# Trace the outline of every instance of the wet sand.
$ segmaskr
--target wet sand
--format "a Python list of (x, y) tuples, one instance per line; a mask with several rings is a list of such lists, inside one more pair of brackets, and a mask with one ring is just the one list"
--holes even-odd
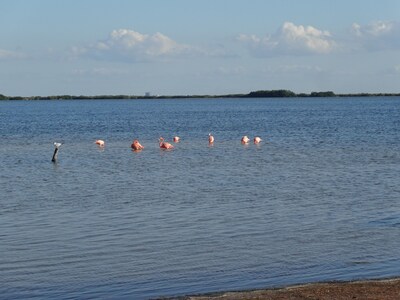
[(293, 300), (302, 299), (327, 300), (336, 299), (340, 300), (349, 299), (365, 299), (394, 300), (400, 299), (400, 278), (394, 279), (346, 282), (335, 282), (308, 284), (275, 289), (258, 290), (237, 292), (227, 292), (183, 297), (175, 299), (188, 300), (264, 300)]

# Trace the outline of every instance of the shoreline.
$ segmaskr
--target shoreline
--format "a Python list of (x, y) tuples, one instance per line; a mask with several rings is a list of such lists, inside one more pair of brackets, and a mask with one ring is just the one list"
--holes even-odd
[(9, 96), (0, 94), (0, 101), (44, 100), (149, 100), (154, 99), (158, 100), (165, 99), (207, 99), (252, 98), (333, 98), (364, 97), (399, 97), (400, 93), (335, 93), (331, 91), (304, 93), (296, 93), (289, 90), (259, 90), (248, 93), (213, 95), (206, 95), (208, 94), (201, 95), (197, 94), (181, 95), (126, 95), (122, 94), (114, 95), (105, 95), (107, 94), (99, 95), (60, 95), (38, 96)]
[(180, 300), (257, 300), (279, 300), (312, 299), (324, 300), (343, 299), (372, 299), (395, 300), (400, 299), (400, 276), (393, 278), (369, 280), (345, 281), (338, 281), (304, 284), (275, 288), (260, 289), (241, 291), (219, 292), (201, 294), (197, 295), (190, 295), (178, 297), (161, 298), (159, 299)]

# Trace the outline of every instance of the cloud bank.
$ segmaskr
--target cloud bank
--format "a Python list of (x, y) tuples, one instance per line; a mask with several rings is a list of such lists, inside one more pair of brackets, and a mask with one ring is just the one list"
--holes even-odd
[(296, 25), (290, 22), (285, 22), (274, 34), (263, 37), (259, 37), (255, 35), (250, 35), (242, 34), (238, 36), (237, 40), (247, 47), (254, 56), (261, 57), (266, 57), (284, 55), (320, 55), (338, 52), (376, 51), (387, 50), (400, 50), (400, 22), (394, 21), (377, 21), (366, 25), (362, 25), (354, 23), (345, 36), (335, 37), (328, 31), (319, 29), (311, 26)]
[[(322, 55), (341, 52), (346, 53), (365, 51), (400, 50), (400, 22), (390, 21), (378, 21), (365, 25), (354, 23), (345, 35), (337, 36), (333, 35), (328, 31), (311, 26), (297, 25), (291, 22), (285, 22), (275, 33), (260, 37), (255, 35), (241, 34), (236, 39), (248, 49), (254, 57), (269, 57), (289, 55), (293, 56)], [(201, 48), (177, 42), (171, 38), (159, 32), (152, 34), (145, 34), (129, 29), (115, 29), (105, 38), (87, 46), (71, 48), (72, 57), (87, 57), (99, 60), (131, 62), (162, 61), (177, 59), (199, 57), (236, 57), (240, 50), (220, 43), (218, 48), (210, 49)], [(0, 50), (0, 59), (18, 57), (16, 53)]]
[(360, 25), (356, 23), (353, 24), (350, 31), (352, 35), (352, 37), (359, 47), (368, 50), (400, 50), (400, 22), (390, 21), (377, 21), (366, 25)]
[(136, 31), (128, 29), (118, 29), (112, 31), (107, 38), (87, 47), (76, 47), (72, 48), (72, 51), (75, 56), (81, 56), (83, 55), (98, 59), (109, 60), (138, 61), (144, 61), (165, 59), (185, 55), (190, 55), (200, 51), (194, 47), (178, 43), (164, 34), (158, 32), (152, 35), (140, 33)]
[(238, 40), (248, 46), (252, 53), (258, 56), (289, 55), (327, 54), (335, 50), (336, 44), (331, 35), (328, 31), (324, 31), (311, 26), (297, 26), (290, 22), (285, 22), (275, 34), (261, 38), (254, 35), (247, 35), (241, 34), (238, 38)]

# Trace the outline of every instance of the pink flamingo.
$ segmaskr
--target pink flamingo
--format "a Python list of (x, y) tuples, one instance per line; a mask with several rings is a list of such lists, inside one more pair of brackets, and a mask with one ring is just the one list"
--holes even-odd
[(173, 145), (167, 142), (165, 142), (163, 137), (160, 137), (159, 140), (159, 145), (161, 149), (173, 149), (174, 147)]
[(214, 143), (214, 139), (213, 134), (212, 136), (210, 132), (209, 134), (209, 139), (208, 137), (209, 144), (213, 144)]
[(131, 146), (132, 149), (136, 151), (143, 150), (144, 148), (136, 138), (132, 143)]
[(254, 144), (258, 144), (263, 140), (259, 137), (258, 136), (254, 137)]
[(247, 143), (251, 140), (246, 136), (243, 136), (241, 140), (241, 143), (244, 144), (249, 144)]
[(179, 136), (175, 136), (173, 139), (173, 140), (175, 143), (179, 143), (180, 139), (180, 137)]
[(97, 140), (96, 139), (95, 144), (96, 144), (100, 146), (101, 147), (103, 147), (105, 144), (104, 140), (99, 140), (101, 139)]

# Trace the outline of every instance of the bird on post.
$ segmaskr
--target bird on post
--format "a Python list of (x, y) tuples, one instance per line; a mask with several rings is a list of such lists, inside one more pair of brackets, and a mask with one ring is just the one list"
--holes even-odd
[(55, 147), (52, 159), (52, 162), (56, 162), (58, 157), (58, 153), (59, 149), (62, 144), (63, 143), (54, 142), (54, 145)]

